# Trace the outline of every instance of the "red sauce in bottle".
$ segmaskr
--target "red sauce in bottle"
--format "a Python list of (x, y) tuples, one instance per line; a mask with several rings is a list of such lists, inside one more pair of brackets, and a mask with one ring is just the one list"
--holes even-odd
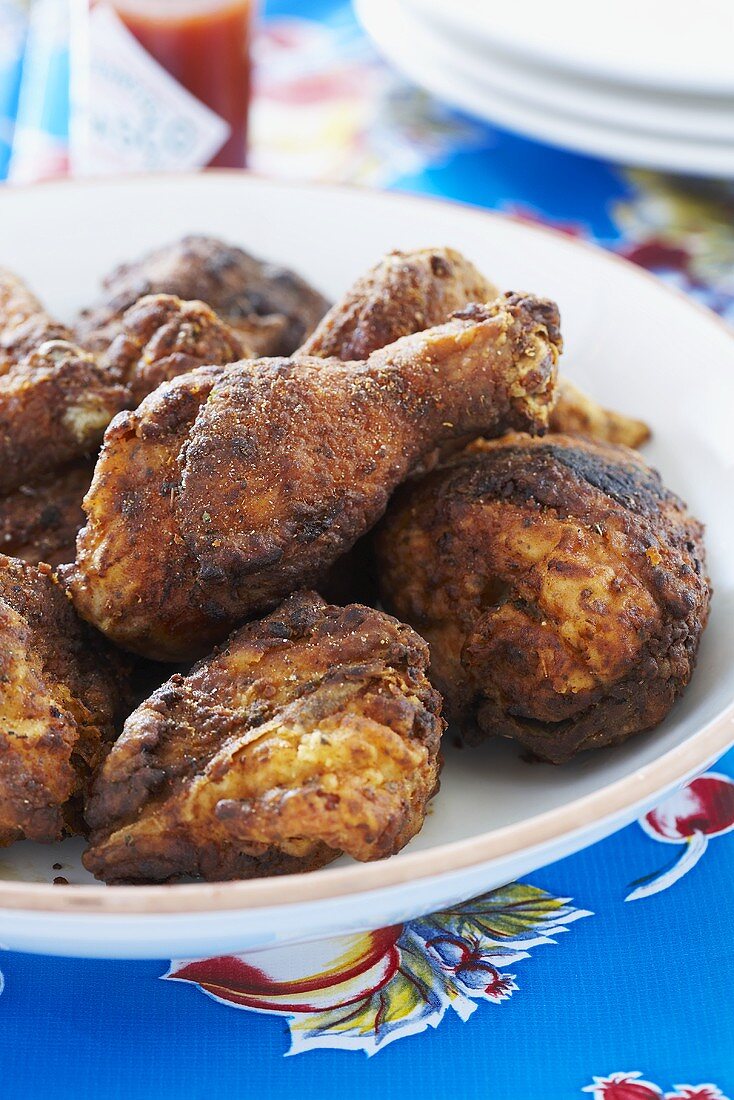
[(247, 121), (251, 84), (250, 39), (254, 0), (121, 0), (116, 0), (114, 6), (122, 21), (141, 44), (181, 85), (228, 122), (231, 128), (231, 136), (211, 161), (212, 166), (243, 167), (246, 159)]

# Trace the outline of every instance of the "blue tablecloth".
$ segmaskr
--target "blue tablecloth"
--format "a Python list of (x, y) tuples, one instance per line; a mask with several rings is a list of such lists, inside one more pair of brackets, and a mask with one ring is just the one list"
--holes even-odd
[[(734, 956), (731, 913), (734, 864), (734, 752), (642, 821), (585, 851), (461, 907), (352, 943), (352, 956), (365, 962), (348, 996), (334, 993), (335, 977), (324, 979), (310, 1004), (276, 1010), (241, 959), (92, 962), (5, 953), (0, 959), (4, 982), (0, 1003), (0, 1086), (2, 1097), (142, 1100), (148, 1097), (298, 1096), (300, 1100), (403, 1095), (470, 1100), (554, 1100), (591, 1095), (600, 1100), (734, 1097)], [(732, 188), (633, 172), (534, 143), (456, 115), (398, 78), (379, 61), (341, 1), (266, 4), (253, 126), (253, 165), (268, 171), (374, 183), (465, 199), (559, 225), (570, 233), (591, 237), (650, 268), (734, 320)], [(0, 62), (0, 164), (19, 90), (10, 48)], [(26, 134), (44, 135), (43, 119), (25, 116), (17, 128)], [(65, 157), (39, 159), (39, 175), (64, 169)], [(63, 128), (55, 117), (50, 140), (63, 149)], [(300, 949), (299, 967), (308, 972), (308, 949)], [(49, 102), (35, 90), (24, 102)], [(25, 158), (22, 176), (34, 175)], [(65, 72), (63, 56), (52, 72)]]

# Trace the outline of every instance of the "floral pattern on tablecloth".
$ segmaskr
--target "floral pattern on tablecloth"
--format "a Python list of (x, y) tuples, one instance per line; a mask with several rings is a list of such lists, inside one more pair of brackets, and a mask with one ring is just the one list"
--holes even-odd
[(290, 1055), (318, 1047), (362, 1051), (369, 1055), (397, 1040), (438, 1026), (449, 1008), (466, 1022), (482, 1001), (498, 1005), (519, 990), (515, 974), (504, 970), (529, 957), (536, 948), (553, 943), (574, 921), (593, 914), (528, 883), (514, 883), (445, 910), (373, 933), (344, 937), (312, 946), (301, 945), (241, 955), (197, 960), (173, 960), (165, 979), (193, 982), (215, 1000), (238, 1008), (285, 1015), (291, 1032)]

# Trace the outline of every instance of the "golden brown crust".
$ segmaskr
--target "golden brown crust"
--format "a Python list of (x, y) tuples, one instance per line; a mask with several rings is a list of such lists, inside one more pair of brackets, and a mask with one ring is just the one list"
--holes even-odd
[(6, 269), (0, 267), (0, 377), (46, 340), (70, 340), (70, 331), (48, 315), (39, 301), (19, 278)]
[(93, 832), (84, 864), (105, 881), (159, 881), (189, 875), (215, 879), (238, 878), (316, 868), (343, 851), (362, 861), (381, 858), (399, 850), (422, 826), (428, 801), (438, 785), (438, 748), (441, 735), (440, 698), (426, 680), (427, 646), (413, 631), (385, 614), (356, 604), (343, 608), (327, 605), (312, 592), (293, 596), (267, 618), (242, 628), (217, 652), (197, 665), (188, 676), (175, 675), (132, 715), (98, 775), (86, 812)]
[(0, 268), (0, 494), (5, 494), (67, 463), (95, 451), (110, 418), (125, 404), (125, 392), (94, 359), (70, 342), (68, 330), (51, 319), (37, 300), (17, 277)]
[(78, 804), (92, 771), (100, 762), (114, 729), (113, 722), (125, 676), (107, 653), (105, 642), (76, 618), (72, 606), (46, 566), (37, 567), (0, 555), (0, 787), (0, 845), (22, 839), (50, 842), (75, 829)]
[[(543, 429), (552, 401), (559, 339), (557, 309), (545, 300), (513, 294), (485, 307), (473, 306), (447, 324), (407, 338), (373, 354), (364, 365), (299, 356), (289, 360), (263, 360), (233, 365), (217, 374), (196, 372), (160, 388), (133, 414), (116, 420), (109, 430), (86, 506), (90, 521), (80, 534), (76, 575), (70, 587), (79, 612), (121, 644), (154, 659), (194, 657), (244, 618), (266, 611), (299, 586), (317, 584), (337, 559), (378, 520), (393, 490), (437, 443), (471, 431), (498, 432), (510, 426)], [(165, 607), (156, 594), (165, 584)]]
[(95, 459), (81, 459), (24, 485), (0, 498), (0, 552), (32, 563), (45, 562), (55, 567), (63, 563), (74, 562), (76, 535), (85, 522), (82, 500), (90, 485), (94, 471)]
[(184, 301), (174, 295), (158, 294), (141, 298), (121, 317), (120, 330), (103, 357), (103, 363), (110, 376), (125, 386), (128, 392), (128, 407), (133, 408), (162, 383), (204, 365), (224, 365), (251, 356), (254, 350), (237, 332), (224, 322), (205, 304), (199, 301)]
[(229, 623), (220, 628), (212, 609), (210, 626), (200, 607), (208, 607), (196, 579), (196, 562), (190, 557), (176, 526), (173, 502), (180, 480), (177, 457), (201, 406), (224, 369), (213, 367), (198, 370), (169, 382), (150, 395), (137, 410), (120, 414), (109, 427), (85, 504), (87, 522), (78, 539), (76, 567), (67, 574), (77, 610), (121, 646), (160, 660), (181, 661), (204, 652), (228, 633)]
[(597, 439), (638, 449), (652, 436), (649, 426), (644, 422), (605, 408), (580, 390), (565, 378), (561, 377), (558, 382), (558, 399), (550, 417), (550, 431), (556, 433), (582, 434)]
[(125, 388), (113, 381), (96, 359), (66, 341), (54, 340), (43, 343), (0, 376), (0, 493), (6, 493), (36, 477), (92, 452), (97, 448), (105, 428), (116, 412), (126, 405)]
[(81, 312), (75, 327), (76, 336), (81, 345), (95, 351), (105, 350), (118, 333), (120, 320), (127, 309), (142, 297), (153, 294), (170, 294), (182, 299), (204, 301), (225, 322), (232, 326), (257, 356), (289, 354), (302, 342), (328, 308), (326, 300), (294, 272), (256, 259), (239, 249), (212, 238), (201, 236), (188, 236), (175, 243), (155, 250), (135, 262), (121, 265), (106, 277), (102, 301)]
[(581, 749), (612, 743), (660, 723), (690, 678), (707, 615), (710, 596), (701, 526), (631, 449), (560, 434), (541, 440), (516, 435), (492, 442), (477, 442), (472, 452), (407, 490), (393, 505), (377, 538), (381, 586), (386, 605), (422, 632), (430, 642), (435, 680), (471, 739), (495, 734), (515, 738), (541, 757), (560, 763)]
[[(358, 280), (324, 317), (302, 349), (303, 353), (346, 360), (363, 358), (399, 338), (445, 322), (455, 312), (474, 302), (489, 302), (500, 292), (459, 252), (447, 247), (406, 252), (393, 251)], [(558, 383), (556, 404), (551, 414), (549, 428), (551, 432), (578, 432), (607, 441), (639, 448), (651, 435), (645, 423), (603, 407), (561, 376)], [(444, 454), (456, 452), (456, 443), (444, 448)]]
[(449, 248), (434, 248), (409, 252), (395, 251), (388, 254), (353, 285), (325, 316), (300, 350), (304, 354), (349, 361), (364, 360), (373, 352), (405, 336), (445, 323), (453, 313), (473, 302), (485, 303), (495, 300), (500, 293), (461, 253)]
[(68, 330), (52, 321), (21, 281), (0, 269), (0, 494), (5, 494), (96, 451), (109, 422), (118, 411), (135, 405), (161, 382), (202, 365), (230, 363), (252, 353), (251, 346), (201, 302), (187, 302), (162, 294), (135, 303), (116, 323), (117, 337), (103, 355), (89, 354), (70, 342)]

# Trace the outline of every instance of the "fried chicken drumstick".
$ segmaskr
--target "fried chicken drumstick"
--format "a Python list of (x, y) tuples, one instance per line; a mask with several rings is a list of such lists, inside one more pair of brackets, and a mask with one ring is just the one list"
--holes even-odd
[(344, 851), (359, 860), (375, 860), (399, 851), (423, 825), (427, 803), (437, 787), (439, 743), (444, 723), (440, 717), (440, 698), (427, 681), (428, 646), (409, 628), (378, 611), (358, 605), (331, 607), (314, 594), (305, 593), (292, 597), (263, 621), (249, 624), (233, 635), (222, 649), (198, 664), (187, 676), (175, 675), (133, 713), (97, 776), (86, 813), (93, 832), (84, 865), (107, 882), (163, 881), (183, 876), (201, 876), (212, 881), (317, 869)]
[(417, 629), (431, 643), (432, 677), (445, 697), (450, 714), (464, 726), (468, 741), (495, 735), (513, 738), (547, 761), (563, 762), (582, 749), (614, 743), (660, 723), (690, 679), (708, 612), (710, 594), (701, 526), (632, 449), (562, 434), (541, 440), (518, 434), (491, 442), (483, 441), (451, 465), (406, 488), (392, 504), (376, 540), (382, 596), (387, 607)]
[(49, 571), (0, 555), (0, 749), (0, 846), (22, 838), (50, 843), (79, 828), (82, 793), (105, 752), (105, 743), (114, 737), (113, 719), (120, 696), (118, 670), (107, 653), (104, 641), (78, 620), (62, 589), (54, 581)]
[(100, 302), (82, 311), (75, 326), (76, 339), (84, 347), (94, 351), (104, 351), (119, 332), (121, 320), (127, 309), (144, 296), (161, 294), (172, 295), (181, 299), (204, 301), (225, 322), (229, 324), (257, 356), (289, 354), (304, 340), (328, 308), (328, 302), (293, 271), (257, 260), (242, 250), (210, 237), (188, 236), (170, 245), (158, 248), (135, 262), (120, 265), (104, 279), (104, 296)]
[[(500, 293), (461, 253), (448, 247), (403, 252), (391, 252), (357, 281), (326, 315), (301, 349), (304, 353), (347, 360), (365, 358), (374, 351), (402, 337), (445, 322), (455, 312), (472, 302), (489, 302)], [(558, 386), (556, 403), (551, 413), (549, 429), (554, 432), (579, 432), (637, 448), (649, 438), (649, 428), (643, 422), (604, 408), (561, 376)]]
[(303, 356), (241, 363), (225, 369), (202, 368), (161, 387), (134, 412), (121, 415), (110, 426), (85, 506), (89, 521), (80, 534), (70, 589), (79, 613), (124, 647), (155, 659), (180, 660), (198, 656), (239, 622), (270, 609), (296, 588), (315, 584), (347, 549), (379, 519), (393, 490), (437, 443), (471, 432), (496, 433), (511, 428), (544, 429), (553, 395), (560, 334), (556, 306), (542, 299), (512, 295), (487, 306), (472, 306), (447, 324), (401, 340), (371, 355), (364, 364)]

